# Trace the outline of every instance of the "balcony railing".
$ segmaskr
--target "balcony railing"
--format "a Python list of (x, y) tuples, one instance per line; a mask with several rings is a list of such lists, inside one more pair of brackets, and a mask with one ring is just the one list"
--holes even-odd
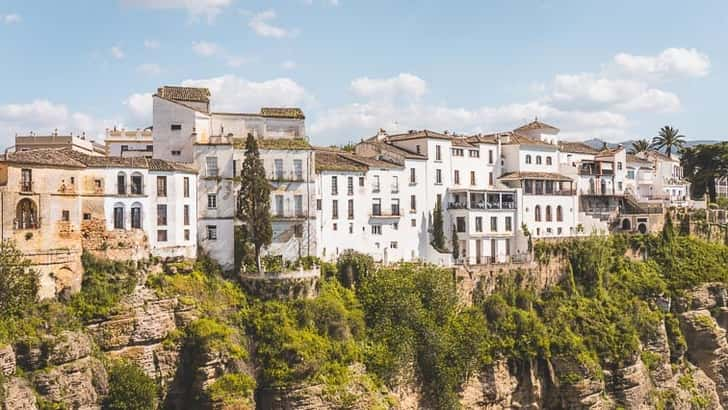
[(511, 210), (516, 209), (515, 202), (503, 202), (499, 203), (495, 202), (489, 202), (480, 201), (476, 202), (470, 202), (470, 204), (463, 202), (452, 202), (448, 204), (448, 209), (465, 209), (486, 210), (484, 209), (493, 210)]
[(392, 185), (391, 188), (391, 193), (398, 193), (399, 191), (399, 186), (397, 185)]
[(40, 229), (41, 225), (41, 218), (33, 217), (31, 218), (20, 218), (22, 219), (15, 218), (13, 221), (13, 228), (16, 230), (21, 230)]
[(302, 172), (290, 171), (275, 171), (268, 174), (268, 179), (272, 181), (279, 182), (300, 182), (304, 181), (304, 177)]
[(34, 182), (35, 181), (29, 180), (22, 180), (20, 183), (20, 192), (33, 192)]
[(399, 210), (393, 211), (383, 211), (385, 212), (380, 211), (378, 212), (374, 210), (373, 209), (369, 217), (378, 218), (399, 218), (400, 214)]

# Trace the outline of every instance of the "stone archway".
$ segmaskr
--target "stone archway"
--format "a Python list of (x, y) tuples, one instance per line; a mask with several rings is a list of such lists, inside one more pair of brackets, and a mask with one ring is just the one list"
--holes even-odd
[(621, 228), (622, 230), (626, 231), (630, 231), (631, 229), (631, 223), (630, 219), (626, 218), (622, 221)]
[(38, 211), (37, 206), (33, 200), (29, 198), (23, 198), (17, 203), (15, 223), (17, 229), (38, 229), (39, 227)]

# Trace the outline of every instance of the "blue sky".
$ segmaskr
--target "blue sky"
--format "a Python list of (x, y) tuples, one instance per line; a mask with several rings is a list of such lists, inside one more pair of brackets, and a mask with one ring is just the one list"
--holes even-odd
[(151, 93), (162, 84), (204, 85), (212, 88), (214, 110), (256, 112), (261, 105), (298, 105), (306, 111), (309, 137), (317, 144), (343, 143), (374, 134), (379, 127), (392, 131), (424, 127), (461, 133), (509, 130), (536, 117), (559, 127), (568, 139), (604, 138), (613, 141), (654, 135), (661, 125), (673, 124), (691, 139), (726, 139), (728, 134), (722, 126), (728, 85), (728, 2), (721, 0), (695, 1), (608, 1), (492, 0), (448, 2), (420, 1), (291, 0), (287, 1), (199, 0), (20, 1), (0, 0), (0, 74), (4, 84), (0, 93), (0, 145), (9, 145), (15, 133), (60, 131), (98, 135), (109, 126), (140, 127), (150, 125)]

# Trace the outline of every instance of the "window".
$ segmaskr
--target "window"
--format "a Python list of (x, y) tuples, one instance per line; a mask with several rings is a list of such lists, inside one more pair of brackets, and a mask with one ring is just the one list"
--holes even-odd
[(541, 209), (539, 205), (536, 205), (534, 209), (534, 218), (536, 222), (540, 222), (541, 220)]
[(172, 132), (173, 131), (180, 131), (182, 127), (181, 124), (171, 124), (170, 128)]
[(132, 175), (131, 178), (131, 194), (134, 195), (142, 195), (143, 193), (143, 180), (141, 175)]
[(189, 205), (184, 205), (183, 210), (183, 224), (186, 226), (190, 224), (190, 209)]
[(354, 200), (349, 198), (347, 206), (347, 211), (348, 219), (354, 219)]
[(283, 167), (283, 160), (281, 159), (274, 159), (274, 179), (277, 180), (281, 180), (284, 178)]
[(623, 190), (623, 183), (624, 182), (620, 181), (618, 183), (618, 190), (621, 191)]
[(399, 189), (398, 176), (394, 175), (396, 176), (392, 176), (392, 181), (391, 192), (394, 193), (398, 193), (399, 191)]
[(537, 155), (536, 158), (536, 163), (537, 165), (541, 165), (542, 163), (542, 159), (540, 155)]
[(301, 224), (298, 224), (294, 225), (294, 236), (298, 238), (304, 237), (303, 236), (303, 225)]
[(338, 209), (338, 200), (332, 200), (332, 219), (338, 219), (339, 214)]
[(375, 193), (380, 191), (380, 179), (379, 175), (375, 175), (373, 176), (372, 187), (372, 192), (376, 192)]
[(453, 148), (452, 151), (453, 156), (457, 156), (461, 157), (464, 156), (464, 150), (460, 148)]
[(489, 172), (489, 184), (490, 186), (494, 185), (494, 179), (493, 172)]
[(123, 206), (118, 206), (114, 207), (114, 229), (124, 229), (124, 210)]
[(142, 229), (141, 206), (137, 205), (133, 205), (131, 209), (131, 225), (132, 229)]
[(167, 224), (167, 205), (163, 204), (158, 204), (157, 207), (157, 225), (162, 226), (168, 225)]
[(184, 239), (185, 241), (189, 241), (190, 239), (190, 230), (188, 229), (184, 229)]
[(410, 200), (410, 211), (412, 212), (416, 212), (416, 195), (411, 195)]
[(562, 227), (557, 227), (557, 234), (560, 235), (561, 235), (563, 231)]
[(157, 196), (160, 197), (166, 197), (167, 195), (167, 180), (166, 176), (157, 176), (156, 180), (157, 186)]
[(168, 240), (167, 237), (167, 230), (157, 230), (157, 241), (160, 242), (165, 242)]
[(153, 151), (153, 145), (146, 145), (146, 151), (151, 152)]
[(497, 217), (493, 216), (491, 217), (490, 218), (490, 228), (491, 232), (497, 232), (498, 230), (497, 221)]
[(379, 198), (375, 198), (373, 199), (372, 200), (372, 215), (377, 216), (381, 216), (381, 199)]
[(442, 173), (441, 169), (436, 169), (435, 182), (435, 184), (440, 185), (442, 184)]
[(71, 185), (75, 185), (75, 177), (70, 177), (70, 183)]
[(527, 164), (531, 164), (532, 162), (532, 160), (531, 155), (526, 155), (525, 158), (525, 163)]
[(465, 232), (466, 228), (466, 222), (464, 217), (457, 217), (456, 220), (456, 229), (458, 233), (462, 233)]
[(493, 150), (489, 150), (489, 164), (493, 164), (494, 163), (494, 159)]
[(475, 232), (482, 232), (483, 230), (482, 217), (476, 217), (475, 220)]
[(390, 248), (393, 249), (397, 249), (398, 247), (398, 242), (394, 241), (390, 242)]
[(91, 220), (91, 213), (84, 213), (83, 216), (83, 220)]
[(622, 170), (623, 168), (623, 164), (620, 160), (620, 162), (617, 162), (617, 168), (618, 170)]
[(284, 215), (284, 199), (283, 195), (275, 195), (275, 215), (281, 217), (285, 216)]
[(349, 234), (353, 234), (354, 232), (354, 225), (355, 224), (351, 223), (349, 225)]
[(294, 208), (295, 216), (298, 217), (302, 217), (304, 216), (303, 205), (303, 196), (301, 195), (294, 195)]
[(62, 221), (65, 222), (69, 222), (70, 220), (70, 211), (68, 210), (62, 210)]
[(460, 177), (459, 170), (454, 170), (454, 183), (455, 185), (459, 185), (460, 183)]
[(332, 225), (332, 229), (333, 231), (337, 231), (338, 229), (338, 225), (337, 223), (333, 223)]
[(338, 193), (338, 181), (337, 176), (331, 176), (331, 194), (333, 195), (337, 195)]
[(410, 168), (410, 174), (409, 183), (413, 185), (414, 184), (416, 184), (416, 172), (415, 168)]
[(510, 216), (506, 216), (505, 219), (505, 231), (507, 232), (511, 232), (512, 230), (512, 217)]
[(435, 160), (437, 161), (441, 161), (441, 147), (440, 145), (436, 145), (435, 149), (436, 151)]
[(635, 179), (635, 171), (633, 170), (628, 170), (626, 175), (628, 179)]
[(556, 219), (558, 222), (562, 222), (563, 220), (563, 209), (560, 205), (556, 207)]
[(183, 195), (185, 198), (189, 198), (190, 194), (190, 182), (189, 177), (184, 177), (183, 180)]
[(353, 176), (348, 176), (347, 179), (347, 195), (353, 195), (354, 187)]
[(117, 193), (120, 195), (125, 195), (126, 193), (126, 175), (120, 172), (117, 176)]
[(207, 225), (206, 227), (207, 235), (207, 239), (210, 240), (217, 240), (217, 226), (215, 225)]
[(121, 145), (120, 149), (122, 153), (127, 151), (129, 150), (128, 145)]
[(552, 209), (550, 205), (547, 205), (545, 209), (545, 220), (548, 222), (552, 221)]
[(479, 158), (479, 151), (477, 150), (469, 150), (469, 156), (475, 158)]
[(416, 227), (416, 219), (412, 218), (414, 219), (411, 219), (411, 225), (412, 227)]
[(470, 184), (472, 185), (476, 185), (476, 175), (475, 171), (470, 171)]
[(421, 153), (421, 148), (419, 144), (417, 145), (416, 146), (416, 153), (419, 154)]
[(316, 209), (319, 211), (323, 210), (322, 209), (322, 201), (321, 199), (317, 199), (316, 202)]
[(371, 228), (371, 233), (374, 235), (381, 235), (382, 233), (382, 226), (377, 224), (378, 225), (372, 225)]
[(217, 207), (217, 195), (215, 194), (208, 194), (207, 199), (207, 205), (208, 209), (216, 209)]
[(207, 176), (210, 177), (217, 177), (219, 172), (218, 169), (218, 161), (217, 157), (206, 157), (206, 164)]
[(546, 156), (545, 162), (546, 160), (546, 165), (552, 165), (552, 157), (550, 156)]
[(364, 187), (365, 185), (365, 178), (362, 176), (361, 176), (357, 179), (359, 179), (359, 187)]
[(172, 156), (179, 156), (181, 155), (181, 151), (179, 150), (172, 150), (171, 153)]
[(392, 215), (400, 215), (400, 206), (399, 199), (397, 198), (395, 198), (391, 200), (391, 211)]
[(94, 179), (94, 187), (97, 191), (101, 189), (102, 187), (102, 180), (100, 179)]
[(302, 181), (303, 179), (303, 175), (302, 160), (300, 159), (294, 159), (293, 163), (294, 165), (294, 172), (295, 180), (298, 181)]

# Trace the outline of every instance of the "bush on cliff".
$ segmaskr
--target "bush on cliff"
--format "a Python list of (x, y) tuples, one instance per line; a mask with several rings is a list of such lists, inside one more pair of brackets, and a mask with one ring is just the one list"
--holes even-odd
[(99, 259), (88, 253), (83, 253), (82, 260), (85, 271), (81, 291), (71, 298), (70, 305), (83, 321), (107, 317), (113, 314), (122, 298), (132, 292), (136, 283), (136, 267), (130, 262), (111, 261)]
[(157, 387), (155, 382), (143, 372), (143, 370), (131, 362), (119, 361), (113, 363), (109, 370), (109, 393), (103, 404), (103, 408), (107, 410), (151, 410), (156, 408), (157, 396)]

